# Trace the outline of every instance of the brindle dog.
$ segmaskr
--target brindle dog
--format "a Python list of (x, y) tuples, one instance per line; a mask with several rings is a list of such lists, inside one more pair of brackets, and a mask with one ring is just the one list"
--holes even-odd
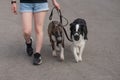
[(52, 48), (52, 54), (53, 56), (57, 56), (56, 52), (58, 48), (60, 51), (60, 59), (63, 60), (64, 60), (64, 32), (62, 27), (63, 27), (62, 23), (61, 25), (60, 22), (57, 21), (53, 21), (49, 23), (48, 29), (48, 33), (51, 44)]

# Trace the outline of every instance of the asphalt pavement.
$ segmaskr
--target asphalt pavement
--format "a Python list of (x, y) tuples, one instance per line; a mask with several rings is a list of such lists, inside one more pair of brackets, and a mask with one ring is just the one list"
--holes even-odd
[[(22, 30), (21, 17), (20, 13), (17, 15), (13, 15), (11, 12), (11, 7), (10, 0), (0, 0), (0, 80), (120, 80), (120, 0), (58, 0), (61, 6), (62, 14), (68, 19), (70, 24), (74, 19), (75, 19), (79, 17), (85, 19), (87, 23), (88, 29), (88, 39), (83, 55), (83, 61), (76, 64), (71, 50), (71, 42), (69, 42), (66, 38), (65, 41), (65, 61), (61, 62), (60, 63), (59, 58), (56, 58), (52, 57), (50, 44), (47, 32), (47, 27), (49, 23), (50, 22), (48, 18), (50, 13), (50, 11), (52, 8), (51, 0), (48, 0), (50, 9), (48, 13), (47, 14), (44, 27), (44, 41), (41, 53), (43, 58), (43, 64), (39, 66), (36, 66), (32, 65), (32, 63), (33, 57), (28, 57), (26, 53), (25, 54), (24, 40), (22, 36)], [(32, 35), (34, 40), (33, 44), (34, 50), (35, 48), (35, 40), (34, 27)], [(66, 28), (66, 29), (69, 35), (69, 24)], [(19, 1), (17, 4), (19, 5)]]

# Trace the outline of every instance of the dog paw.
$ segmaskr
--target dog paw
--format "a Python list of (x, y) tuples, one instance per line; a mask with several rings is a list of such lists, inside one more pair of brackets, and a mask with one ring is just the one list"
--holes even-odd
[(80, 62), (79, 61), (78, 57), (76, 60), (75, 58), (76, 63)]
[(56, 47), (56, 51), (60, 51), (60, 48), (58, 47)]
[(61, 55), (60, 58), (61, 61), (64, 61), (64, 56)]
[(57, 54), (52, 54), (53, 57), (57, 57)]
[(83, 61), (82, 60), (82, 57), (79, 57), (79, 62)]
[(52, 56), (55, 57), (57, 56), (56, 52), (54, 51), (53, 50)]
[(80, 58), (75, 59), (76, 63), (83, 61), (82, 60), (81, 56)]
[(80, 62), (78, 61), (80, 60), (76, 60), (76, 63)]
[(60, 58), (60, 61), (64, 61), (64, 59), (62, 58)]

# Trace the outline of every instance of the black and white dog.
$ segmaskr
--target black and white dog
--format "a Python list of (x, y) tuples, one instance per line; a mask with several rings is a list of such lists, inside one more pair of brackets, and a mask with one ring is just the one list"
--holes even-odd
[(74, 22), (70, 24), (70, 32), (71, 30), (70, 36), (73, 41), (73, 49), (72, 47), (73, 51), (73, 52), (76, 62), (82, 61), (82, 55), (87, 39), (88, 41), (87, 34), (88, 32), (86, 22), (84, 19), (78, 18), (75, 20), (74, 21)]

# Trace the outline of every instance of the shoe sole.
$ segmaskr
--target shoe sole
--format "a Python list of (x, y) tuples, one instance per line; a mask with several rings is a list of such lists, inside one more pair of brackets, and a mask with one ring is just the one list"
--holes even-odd
[(33, 63), (33, 65), (41, 65), (42, 64), (42, 60), (38, 63)]

